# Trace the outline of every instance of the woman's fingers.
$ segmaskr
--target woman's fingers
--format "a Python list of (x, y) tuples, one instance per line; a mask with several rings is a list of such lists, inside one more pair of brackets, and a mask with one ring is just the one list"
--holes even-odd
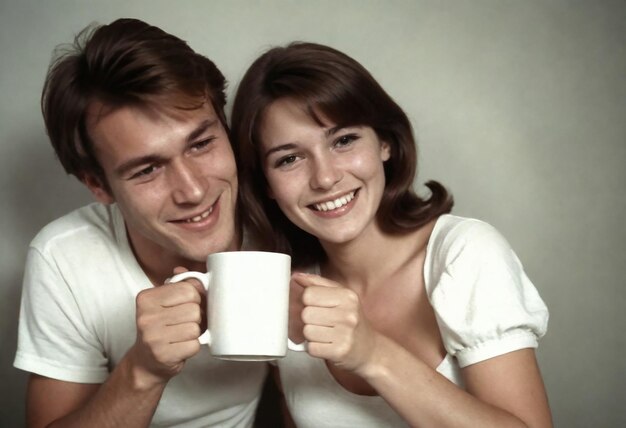
[(341, 284), (326, 278), (322, 277), (318, 275), (298, 272), (292, 274), (292, 279), (299, 284), (304, 287), (314, 286), (333, 287), (342, 287)]
[(342, 306), (350, 310), (357, 308), (359, 303), (358, 295), (350, 289), (340, 287), (312, 286), (308, 286), (304, 291), (302, 295), (302, 301), (305, 306), (314, 306), (331, 308), (334, 307)]
[(303, 331), (305, 339), (310, 342), (331, 343), (336, 339), (334, 336), (335, 332), (333, 327), (329, 327), (313, 325), (308, 324), (304, 327)]
[(328, 327), (334, 327), (338, 326), (353, 327), (358, 323), (358, 317), (356, 313), (344, 311), (341, 308), (335, 307), (330, 308), (324, 307), (306, 306), (301, 314), (302, 323), (309, 325), (314, 325)]
[(360, 304), (359, 298), (357, 293), (335, 282), (316, 275), (298, 273), (291, 276), (294, 286), (303, 289), (301, 298), (298, 302), (305, 307), (301, 310), (301, 321), (304, 325), (302, 331), (308, 343), (308, 353), (312, 356), (325, 359), (353, 371), (361, 366), (371, 351), (373, 332), (370, 328)]

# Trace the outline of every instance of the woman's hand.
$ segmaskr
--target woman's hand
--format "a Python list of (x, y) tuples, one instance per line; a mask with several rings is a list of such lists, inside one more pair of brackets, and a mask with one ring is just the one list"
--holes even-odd
[[(292, 274), (291, 301), (291, 323), (293, 338), (300, 339), (294, 330), (302, 330), (304, 337), (308, 342), (308, 353), (312, 356), (326, 359), (342, 369), (358, 373), (363, 370), (372, 360), (376, 342), (379, 335), (370, 325), (364, 314), (357, 293), (335, 282), (316, 275), (300, 273)], [(296, 315), (299, 310), (300, 318)]]

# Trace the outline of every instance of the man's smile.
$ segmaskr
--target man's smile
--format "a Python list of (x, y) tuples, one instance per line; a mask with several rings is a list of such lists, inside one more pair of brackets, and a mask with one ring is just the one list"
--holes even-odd
[(213, 206), (212, 205), (209, 209), (195, 216), (186, 219), (180, 220), (177, 221), (179, 222), (192, 223), (196, 223), (201, 221), (202, 219), (206, 218), (211, 214), (213, 210)]
[(168, 222), (181, 226), (193, 226), (195, 230), (198, 227), (203, 227), (211, 225), (216, 221), (219, 214), (219, 203), (221, 198), (219, 196), (218, 199), (209, 207), (203, 210), (204, 211), (197, 212), (188, 216), (173, 220), (171, 220)]

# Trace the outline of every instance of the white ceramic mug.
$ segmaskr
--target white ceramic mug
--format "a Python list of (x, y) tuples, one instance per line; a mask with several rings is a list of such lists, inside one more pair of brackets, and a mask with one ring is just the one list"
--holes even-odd
[(256, 251), (234, 251), (210, 254), (207, 258), (207, 273), (191, 271), (175, 275), (167, 282), (172, 283), (195, 277), (201, 282), (207, 291), (207, 306), (208, 328), (199, 338), (200, 343), (209, 344), (211, 355), (220, 359), (244, 361), (265, 361), (284, 357), (288, 348), (292, 350), (305, 351), (305, 344), (295, 344), (288, 339), (289, 286), (291, 267), (291, 257), (287, 254)]

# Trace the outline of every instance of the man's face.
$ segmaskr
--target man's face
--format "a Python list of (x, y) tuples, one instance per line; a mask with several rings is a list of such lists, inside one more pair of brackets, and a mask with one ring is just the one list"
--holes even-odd
[(182, 112), (174, 117), (135, 107), (122, 107), (97, 117), (102, 105), (93, 105), (91, 110), (90, 134), (93, 140), (97, 157), (103, 169), (110, 188), (110, 193), (94, 180), (85, 180), (96, 198), (105, 203), (116, 202), (125, 219), (128, 234), (138, 259), (143, 265), (170, 266), (180, 264), (197, 266), (197, 262), (203, 263), (207, 255), (214, 252), (236, 249), (238, 242), (235, 214), (237, 194), (237, 173), (233, 154), (227, 134), (212, 106), (206, 102), (202, 108)]

